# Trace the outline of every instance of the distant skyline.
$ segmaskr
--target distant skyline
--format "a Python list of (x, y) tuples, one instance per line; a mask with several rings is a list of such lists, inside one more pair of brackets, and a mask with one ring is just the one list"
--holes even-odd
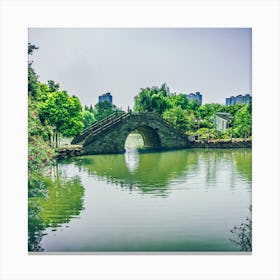
[(225, 98), (242, 94), (252, 94), (251, 75), (251, 43), (251, 28), (245, 28), (29, 28), (29, 42), (39, 47), (32, 56), (33, 66), (41, 82), (46, 83), (51, 79), (60, 84), (61, 89), (66, 90), (69, 94), (78, 96), (83, 105), (95, 105), (98, 101), (98, 96), (108, 92), (112, 93), (114, 105), (125, 109), (134, 107), (134, 98), (139, 92), (141, 88), (159, 86), (166, 82), (171, 92), (182, 93), (200, 92), (203, 96), (203, 103), (218, 103), (225, 104)]

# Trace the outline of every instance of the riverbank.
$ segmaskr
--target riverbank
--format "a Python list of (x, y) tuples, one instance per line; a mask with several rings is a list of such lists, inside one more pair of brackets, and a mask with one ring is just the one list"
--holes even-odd
[(219, 149), (236, 148), (252, 148), (252, 139), (236, 139), (232, 140), (217, 140), (201, 141), (197, 140), (192, 142), (190, 142), (189, 148), (215, 148)]
[[(252, 140), (250, 139), (235, 139), (233, 140), (217, 140), (201, 141), (197, 140), (189, 143), (189, 145), (187, 149), (191, 148), (208, 148), (221, 149), (242, 148), (251, 148), (252, 146)], [(80, 156), (85, 155), (87, 154), (83, 147), (79, 145), (65, 145), (56, 149), (55, 159), (62, 159), (70, 157)], [(139, 152), (154, 152), (157, 150), (152, 150), (140, 149)]]
[(64, 145), (66, 146), (62, 146), (56, 149), (55, 159), (63, 159), (65, 158), (78, 156), (85, 155), (86, 153), (86, 152), (82, 146), (78, 145)]

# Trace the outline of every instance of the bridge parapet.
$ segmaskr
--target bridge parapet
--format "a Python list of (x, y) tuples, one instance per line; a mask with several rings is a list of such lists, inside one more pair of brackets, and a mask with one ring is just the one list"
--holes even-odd
[(83, 143), (84, 145), (88, 145), (89, 144), (93, 141), (96, 139), (94, 138), (101, 136), (102, 133), (106, 133), (108, 130), (112, 130), (116, 124), (117, 124), (123, 121), (128, 118), (131, 114), (130, 111), (129, 113), (125, 113), (120, 115), (115, 118), (110, 120), (109, 122), (105, 122), (104, 125), (99, 127), (95, 130), (89, 135), (87, 136)]
[(183, 132), (175, 128), (169, 123), (164, 120), (159, 116), (153, 113), (133, 113), (129, 112), (129, 113), (118, 114), (112, 115), (107, 119), (99, 122), (83, 132), (82, 134), (76, 137), (73, 141), (79, 141), (79, 144), (82, 145), (88, 154), (109, 153), (123, 153), (125, 150), (125, 142), (128, 135), (133, 131), (137, 130), (142, 136), (144, 141), (144, 145), (153, 149), (168, 149), (185, 148), (189, 146), (188, 137)]
[(132, 114), (137, 114), (141, 115), (141, 114), (143, 115), (144, 114), (159, 121), (160, 122), (165, 126), (167, 126), (172, 130), (177, 131), (175, 132), (179, 134), (183, 137), (187, 139), (188, 137), (181, 129), (177, 128), (176, 128), (169, 122), (163, 119), (162, 117), (155, 113), (151, 112), (146, 112), (144, 113), (140, 112), (138, 113), (134, 113)]
[(86, 137), (98, 130), (98, 129), (111, 123), (111, 122), (115, 122), (113, 121), (120, 116), (127, 114), (125, 112), (117, 111), (112, 114), (101, 120), (94, 123), (88, 127), (86, 128), (78, 135), (72, 140), (71, 144), (78, 144), (82, 145), (86, 138)]

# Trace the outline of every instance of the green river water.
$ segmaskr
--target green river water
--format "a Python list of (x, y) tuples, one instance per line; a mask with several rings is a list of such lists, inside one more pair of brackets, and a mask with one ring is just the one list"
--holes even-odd
[(251, 203), (252, 181), (252, 156), (251, 149), (191, 149), (153, 153), (139, 153), (129, 145), (137, 139), (132, 135), (131, 142), (127, 141), (127, 152), (122, 155), (96, 155), (73, 158), (61, 161), (51, 169), (51, 173), (45, 179), (47, 187), (44, 196), (29, 198), (28, 243), (29, 251), (58, 252), (231, 252), (241, 250), (230, 241), (232, 228), (241, 224), (250, 214), (248, 209)]

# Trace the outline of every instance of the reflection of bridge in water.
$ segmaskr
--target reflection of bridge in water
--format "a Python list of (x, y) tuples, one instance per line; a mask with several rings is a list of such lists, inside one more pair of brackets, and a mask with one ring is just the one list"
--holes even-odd
[[(251, 180), (251, 150), (225, 150), (221, 149), (211, 150), (188, 150), (169, 151), (157, 153), (139, 153), (136, 151), (127, 151), (124, 155), (120, 154), (112, 155), (90, 155), (74, 160), (74, 163), (85, 171), (90, 175), (95, 175), (100, 178), (114, 184), (130, 188), (131, 189), (136, 188), (145, 193), (153, 193), (159, 195), (167, 195), (170, 182), (174, 181), (188, 184), (186, 177), (191, 179), (199, 173), (200, 181), (205, 181), (205, 186), (211, 185), (211, 183), (216, 181), (218, 174), (225, 171), (229, 168), (233, 171), (227, 175), (233, 178), (233, 173), (237, 172), (248, 180)], [(235, 185), (233, 181), (231, 185)]]
[(180, 179), (188, 170), (197, 166), (197, 162), (198, 158), (196, 153), (189, 153), (177, 151), (157, 153), (139, 153), (136, 151), (128, 151), (123, 155), (105, 155), (85, 156), (75, 162), (75, 164), (82, 167), (91, 175), (96, 175), (103, 178), (112, 183), (122, 186), (126, 186), (130, 188), (138, 187), (142, 192), (159, 193), (164, 193), (167, 189), (168, 184), (172, 179), (176, 178)]
[[(172, 186), (179, 187), (181, 181), (183, 187), (182, 190), (189, 188), (195, 189), (202, 185), (206, 192), (210, 188), (218, 188), (217, 183), (221, 176), (227, 176), (226, 182), (232, 191), (238, 186), (237, 180), (245, 180), (248, 184), (248, 189), (251, 189), (252, 172), (251, 167), (252, 157), (251, 150), (244, 149), (236, 150), (192, 150), (188, 149), (186, 150), (157, 153), (138, 154), (137, 152), (129, 151), (123, 155), (119, 154), (115, 155), (90, 155), (77, 158), (69, 158), (60, 162), (53, 170), (55, 176), (45, 178), (47, 196), (29, 198), (28, 241), (28, 245), (29, 251), (42, 251), (40, 243), (44, 234), (43, 232), (48, 228), (55, 230), (59, 227), (65, 226), (74, 218), (78, 217), (84, 208), (84, 193), (83, 176), (94, 175), (94, 180), (88, 180), (90, 189), (95, 180), (100, 180), (104, 181), (133, 190), (137, 190), (141, 194), (149, 194), (157, 196), (166, 197), (170, 195), (172, 191)], [(64, 168), (68, 169), (68, 164), (72, 165), (70, 176), (64, 173)], [(236, 178), (236, 173), (240, 174), (240, 179)], [(196, 180), (199, 181), (199, 185), (195, 185)]]
[(77, 144), (82, 145), (88, 154), (102, 154), (125, 153), (125, 142), (129, 134), (133, 131), (138, 131), (142, 136), (145, 148), (150, 148), (154, 150), (175, 149), (188, 147), (188, 137), (181, 131), (175, 128), (164, 120), (159, 116), (153, 113), (131, 113), (115, 112), (115, 113), (100, 121), (93, 124), (73, 139), (72, 144)]

